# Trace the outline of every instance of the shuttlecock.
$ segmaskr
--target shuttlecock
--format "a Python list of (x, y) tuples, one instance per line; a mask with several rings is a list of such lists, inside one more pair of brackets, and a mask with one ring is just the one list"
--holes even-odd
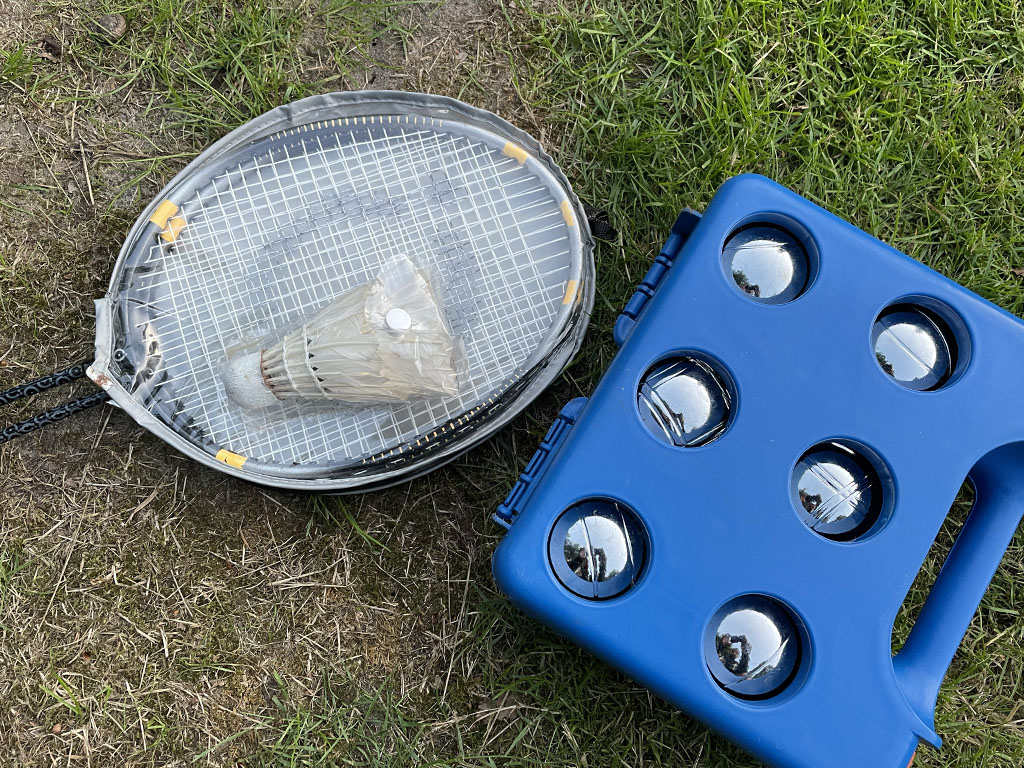
[(377, 278), (347, 292), (277, 341), (237, 353), (230, 359), (223, 378), (228, 397), (245, 408), (261, 408), (292, 399), (344, 401), (361, 404), (403, 402), (414, 398), (457, 395), (460, 350), (446, 323), (429, 279), (405, 257), (386, 266)]

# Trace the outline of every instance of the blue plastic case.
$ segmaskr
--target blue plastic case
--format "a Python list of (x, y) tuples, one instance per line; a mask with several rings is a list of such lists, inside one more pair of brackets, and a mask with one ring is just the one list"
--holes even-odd
[[(797, 768), (906, 768), (920, 741), (940, 746), (932, 721), (936, 697), (947, 668), (1024, 511), (1024, 322), (762, 176), (735, 177), (720, 188), (703, 216), (684, 210), (654, 265), (615, 326), (620, 351), (591, 398), (568, 403), (495, 518), (509, 529), (494, 555), (493, 572), (499, 588), (527, 613), (616, 667), (770, 765)], [(802, 649), (796, 674), (781, 694), (761, 700), (738, 699), (714, 682), (704, 648), (709, 625), (724, 604), (741, 595), (766, 595), (787, 605), (801, 632)], [(867, 537), (851, 542), (828, 540), (809, 529), (798, 515), (790, 486), (795, 464), (810, 446), (834, 438), (852, 440), (880, 458), (888, 475), (889, 511)], [(551, 532), (564, 511), (585, 499), (617, 501), (636, 512), (648, 537), (643, 569), (632, 588), (610, 599), (586, 599), (565, 588), (552, 564)], [(682, 351), (718, 361), (733, 382), (733, 414), (724, 435), (702, 447), (680, 448), (657, 439), (640, 419), (636, 396), (641, 377), (655, 362)], [(907, 390), (882, 372), (871, 346), (872, 325), (884, 308), (907, 298), (951, 313), (960, 350), (958, 367), (946, 387), (926, 392)], [(729, 233), (756, 221), (777, 223), (802, 236), (813, 272), (805, 293), (786, 305), (761, 304), (740, 292), (721, 262)], [(892, 623), (965, 478), (971, 476), (977, 501), (901, 653), (891, 655)]]

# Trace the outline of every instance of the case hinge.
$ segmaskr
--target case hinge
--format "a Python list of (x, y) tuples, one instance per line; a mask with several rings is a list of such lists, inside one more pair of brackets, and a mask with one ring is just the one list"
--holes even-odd
[(632, 330), (641, 312), (656, 291), (668, 270), (672, 265), (682, 246), (700, 221), (701, 215), (692, 209), (686, 208), (681, 213), (673, 226), (669, 237), (652, 266), (615, 322), (613, 333), (616, 344), (621, 347)]
[(514, 523), (525, 502), (530, 486), (544, 473), (551, 457), (565, 438), (587, 402), (587, 398), (576, 398), (564, 406), (516, 483), (493, 517), (494, 521), (508, 529)]

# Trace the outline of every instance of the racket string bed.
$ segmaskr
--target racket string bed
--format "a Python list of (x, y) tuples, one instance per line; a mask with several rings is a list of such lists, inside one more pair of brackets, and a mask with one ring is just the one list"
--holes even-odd
[[(182, 371), (172, 378), (183, 402), (179, 412), (196, 417), (214, 443), (230, 442), (249, 455), (280, 462), (328, 460), (333, 455), (362, 456), (458, 417), (515, 371), (550, 326), (570, 271), (561, 213), (547, 190), (533, 186), (519, 162), (495, 149), (432, 131), (388, 135), (382, 128), (361, 141), (325, 148), (321, 134), (244, 162), (215, 179), (206, 200), (201, 192), (180, 208), (185, 224), (174, 243), (153, 245), (151, 258), (180, 264), (161, 287), (154, 281), (150, 289), (164, 289), (180, 343), (162, 349), (168, 365)], [(223, 408), (223, 392), (211, 361), (228, 355), (226, 339), (265, 334), (264, 318), (252, 314), (251, 306), (276, 307), (262, 314), (292, 322), (369, 276), (388, 254), (403, 253), (452, 277), (452, 253), (463, 254), (480, 273), (473, 296), (448, 295), (452, 307), (469, 306), (468, 316), (480, 322), (454, 329), (467, 336), (468, 380), (466, 391), (454, 398), (345, 413), (295, 414), (269, 429), (247, 426), (244, 416)], [(377, 223), (367, 215), (343, 219), (331, 215), (357, 199), (364, 215), (367, 196), (378, 189)], [(441, 170), (448, 185), (447, 211), (430, 204)], [(529, 257), (535, 249), (563, 246), (544, 260), (558, 266), (544, 272), (545, 264)], [(301, 220), (281, 213), (288, 206), (304, 212)], [(445, 239), (456, 247), (440, 251), (431, 245)], [(526, 217), (514, 208), (521, 199), (529, 203)], [(507, 331), (516, 324), (525, 330), (517, 335)], [(167, 259), (167, 249), (175, 249), (175, 260)], [(262, 279), (276, 271), (276, 279)]]

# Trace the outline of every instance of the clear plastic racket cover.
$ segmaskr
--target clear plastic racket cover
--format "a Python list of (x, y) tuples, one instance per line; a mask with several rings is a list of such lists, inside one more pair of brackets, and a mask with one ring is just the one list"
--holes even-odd
[[(96, 360), (89, 373), (139, 423), (186, 454), (223, 471), (268, 485), (319, 490), (351, 490), (388, 485), (428, 471), (489, 436), (525, 407), (566, 365), (580, 345), (593, 302), (593, 244), (580, 203), (563, 175), (534, 139), (494, 115), (446, 98), (397, 92), (352, 92), (317, 96), (277, 108), (228, 134), (184, 169), (139, 217), (121, 252), (106, 296), (97, 303)], [(350, 342), (358, 314), (375, 329), (367, 346), (354, 341), (346, 368), (335, 348), (331, 372), (309, 359), (313, 337), (296, 330), (331, 327), (323, 318), (347, 316)], [(333, 398), (331, 381), (343, 394)]]

